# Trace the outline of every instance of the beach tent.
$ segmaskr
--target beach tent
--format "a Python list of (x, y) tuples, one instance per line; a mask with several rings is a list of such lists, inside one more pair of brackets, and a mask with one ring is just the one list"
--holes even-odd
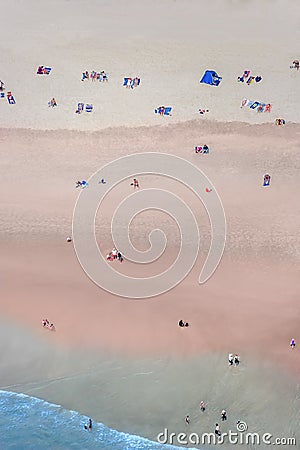
[(207, 70), (204, 74), (201, 80), (200, 79), (200, 83), (203, 83), (211, 85), (218, 86), (220, 83), (222, 79), (222, 77), (218, 76), (218, 75), (215, 71)]

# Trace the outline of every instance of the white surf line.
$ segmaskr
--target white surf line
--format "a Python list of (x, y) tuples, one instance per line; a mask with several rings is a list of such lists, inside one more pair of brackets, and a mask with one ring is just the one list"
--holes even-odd
[(134, 376), (139, 375), (147, 375), (155, 373), (152, 371), (150, 372), (143, 372), (135, 373), (131, 374)]

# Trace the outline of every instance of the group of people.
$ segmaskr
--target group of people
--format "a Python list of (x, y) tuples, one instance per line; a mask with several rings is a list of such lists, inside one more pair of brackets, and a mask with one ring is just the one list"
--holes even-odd
[(81, 187), (82, 189), (88, 186), (88, 183), (84, 180), (82, 181), (78, 181), (76, 182), (76, 186), (75, 186), (76, 188)]
[(125, 88), (130, 88), (132, 89), (136, 87), (140, 84), (140, 78), (136, 77), (133, 78), (129, 77), (128, 78), (124, 78), (123, 86), (127, 87)]
[(276, 119), (275, 123), (277, 124), (275, 125), (281, 126), (285, 125), (285, 120), (283, 119), (278, 118), (279, 119)]
[(195, 153), (206, 154), (210, 153), (209, 152), (209, 147), (205, 144), (202, 146), (195, 146)]
[(228, 357), (228, 365), (230, 366), (234, 366), (232, 365), (238, 366), (240, 363), (240, 359), (238, 354), (229, 354)]
[(89, 75), (89, 72), (87, 71), (83, 72), (82, 75), (81, 81), (87, 80), (91, 79), (92, 81), (107, 82), (108, 82), (108, 75), (105, 71), (97, 72), (93, 70)]
[(45, 328), (49, 328), (50, 330), (54, 330), (55, 328), (53, 323), (50, 323), (48, 319), (43, 319), (42, 322), (42, 326)]
[(52, 98), (48, 103), (48, 107), (53, 107), (57, 106), (57, 103), (55, 99), (56, 98)]
[(299, 60), (295, 59), (292, 64), (293, 65), (289, 67), (292, 68), (296, 68), (294, 69), (299, 70), (299, 65), (300, 67)]
[(117, 259), (121, 262), (123, 262), (123, 257), (120, 251), (115, 248), (113, 248), (111, 252), (107, 255), (106, 259), (109, 261), (113, 261)]
[[(221, 419), (222, 421), (226, 421), (227, 419), (227, 413), (225, 409), (224, 408), (221, 412)], [(215, 433), (217, 436), (221, 436), (220, 426), (217, 422), (215, 425)], [(200, 404), (200, 410), (203, 412), (205, 412), (206, 408), (204, 401), (201, 401)], [(185, 422), (188, 426), (190, 423), (190, 417), (188, 414), (185, 418)], [(239, 423), (239, 422), (240, 421), (236, 422)]]
[(181, 319), (178, 323), (179, 327), (188, 327), (189, 325), (189, 323), (184, 321)]
[(250, 75), (251, 72), (249, 70), (245, 70), (242, 76), (237, 78), (238, 82), (244, 82), (246, 79), (246, 83), (249, 85), (253, 83), (254, 81), (258, 83), (259, 82), (263, 79), (262, 78), (261, 76), (255, 76), (255, 77)]

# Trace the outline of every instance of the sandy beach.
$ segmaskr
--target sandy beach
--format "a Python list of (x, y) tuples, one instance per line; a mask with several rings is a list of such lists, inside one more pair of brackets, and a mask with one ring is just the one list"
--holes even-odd
[[(299, 386), (300, 360), (298, 347), (290, 349), (291, 337), (299, 341), (299, 246), (300, 206), (299, 201), (300, 131), (299, 116), (300, 72), (289, 67), (298, 54), (300, 8), (295, 1), (262, 2), (216, 1), (208, 5), (200, 1), (106, 2), (58, 1), (42, 4), (31, 0), (29, 9), (23, 0), (4, 3), (5, 16), (13, 17), (13, 32), (7, 40), (8, 21), (0, 30), (2, 53), (1, 78), (17, 100), (11, 106), (5, 97), (0, 99), (0, 170), (5, 193), (2, 197), (0, 217), (1, 329), (1, 389), (28, 394), (82, 413), (113, 429), (155, 440), (166, 426), (172, 432), (188, 432), (184, 419), (188, 413), (191, 419), (189, 432), (212, 432), (223, 408), (229, 413), (222, 430), (234, 429), (237, 420), (244, 420), (251, 431), (296, 438), (299, 446)], [(227, 225), (225, 253), (217, 270), (207, 282), (199, 286), (198, 278), (209, 250), (211, 231), (205, 207), (189, 189), (177, 182), (154, 174), (138, 176), (141, 189), (158, 188), (174, 192), (193, 211), (201, 233), (200, 250), (195, 266), (183, 282), (170, 291), (150, 299), (133, 300), (112, 295), (95, 285), (81, 268), (72, 243), (65, 242), (72, 233), (72, 216), (78, 193), (74, 182), (88, 179), (104, 165), (122, 156), (150, 152), (166, 153), (186, 159), (207, 174), (223, 203)], [(132, 243), (140, 250), (147, 250), (150, 231), (161, 227), (169, 241), (165, 252), (158, 261), (145, 265), (125, 261), (113, 263), (119, 272), (131, 277), (147, 277), (163, 272), (173, 263), (180, 248), (180, 235), (174, 219), (151, 208), (135, 217), (130, 228)], [(134, 191), (128, 179), (112, 190), (102, 204), (96, 219), (96, 238), (103, 256), (113, 248), (110, 224), (118, 205)], [(271, 113), (261, 113), (239, 106), (243, 97), (272, 104)], [(107, 70), (109, 83), (80, 81), (84, 70)], [(218, 87), (198, 83), (206, 69), (215, 70), (223, 79)], [(263, 77), (261, 82), (250, 86), (236, 81), (246, 68)], [(121, 86), (124, 76), (140, 76), (141, 84), (133, 90)], [(79, 101), (94, 104), (93, 113), (74, 114)], [(240, 367), (228, 367), (227, 358), (230, 352), (240, 354)], [(163, 117), (153, 111), (160, 105), (173, 106), (172, 115)], [(38, 76), (35, 69), (42, 64), (53, 68), (49, 76)], [(56, 325), (55, 333), (43, 328), (40, 321), (46, 317)], [(193, 147), (208, 144), (210, 154), (196, 154)], [(271, 186), (262, 187), (264, 173), (271, 174)], [(204, 399), (208, 411), (201, 415), (198, 405)], [(49, 109), (47, 102), (54, 96), (59, 106)], [(190, 322), (188, 328), (177, 327), (180, 319)], [(284, 126), (274, 125), (277, 117), (287, 120)], [(198, 115), (199, 108), (210, 109), (205, 115)]]

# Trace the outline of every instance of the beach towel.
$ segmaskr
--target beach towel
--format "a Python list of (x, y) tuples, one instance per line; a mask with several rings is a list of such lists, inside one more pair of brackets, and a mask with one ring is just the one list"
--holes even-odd
[(272, 105), (270, 104), (266, 104), (262, 102), (255, 101), (249, 100), (244, 98), (241, 103), (241, 108), (247, 106), (245, 107), (249, 107), (251, 109), (256, 109), (257, 107), (257, 111), (258, 113), (265, 112), (270, 112), (272, 107)]
[(49, 67), (39, 66), (37, 70), (37, 74), (42, 75), (49, 75), (52, 69)]
[(247, 100), (247, 102), (245, 106), (247, 107), (251, 107), (255, 102), (251, 100)]
[(262, 113), (263, 112), (266, 105), (267, 104), (261, 103), (260, 104), (257, 110), (258, 113)]
[(240, 77), (238, 77), (238, 81), (240, 82), (244, 82), (244, 80), (248, 78), (250, 76), (250, 72), (249, 70), (245, 70), (242, 76)]
[(195, 147), (195, 151), (196, 153), (205, 154), (209, 154), (209, 148), (207, 147), (205, 148), (201, 146), (197, 146)]
[(93, 105), (91, 104), (87, 104), (86, 107), (86, 112), (92, 112), (93, 108)]
[(269, 112), (270, 114), (272, 106), (271, 104), (267, 104), (265, 107), (264, 112)]
[(200, 83), (209, 84), (209, 85), (218, 86), (220, 83), (222, 79), (215, 71), (207, 70), (204, 74), (201, 80), (200, 79)]
[[(165, 107), (164, 110), (163, 115), (171, 115), (172, 107)], [(162, 107), (159, 107), (153, 111), (156, 113), (161, 114), (162, 110)]]
[(12, 92), (8, 92), (7, 95), (7, 99), (9, 103), (10, 104), (14, 104), (16, 103), (14, 98), (12, 94), (10, 93)]

